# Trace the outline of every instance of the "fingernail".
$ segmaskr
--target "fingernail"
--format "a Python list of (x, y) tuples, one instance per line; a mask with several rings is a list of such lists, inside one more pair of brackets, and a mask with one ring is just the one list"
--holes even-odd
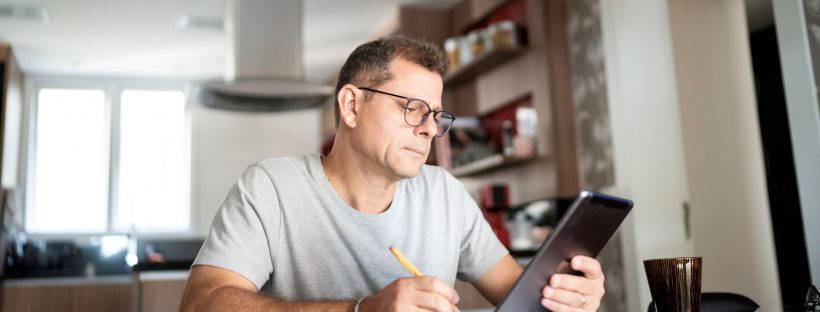
[(547, 299), (543, 299), (542, 298), (541, 303), (544, 307), (548, 307), (551, 303), (551, 300)]
[(559, 286), (561, 282), (561, 278), (557, 276), (553, 278), (553, 284), (555, 284), (551, 286), (555, 287)]
[(549, 287), (546, 287), (545, 293), (545, 297), (551, 297), (554, 292), (554, 291), (551, 287), (547, 286)]
[(454, 303), (458, 303), (460, 300), (460, 298), (458, 294), (456, 292), (455, 296), (455, 300)]

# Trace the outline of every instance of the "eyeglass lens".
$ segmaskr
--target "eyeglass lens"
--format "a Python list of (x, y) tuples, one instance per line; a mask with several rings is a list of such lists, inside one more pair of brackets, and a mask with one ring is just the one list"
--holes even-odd
[(446, 112), (440, 112), (434, 113), (430, 112), (429, 105), (419, 100), (409, 100), (405, 108), (405, 121), (410, 125), (415, 127), (419, 126), (425, 122), (429, 115), (435, 115), (435, 120), (437, 127), (437, 136), (441, 136), (447, 132), (452, 124), (454, 119), (452, 115)]

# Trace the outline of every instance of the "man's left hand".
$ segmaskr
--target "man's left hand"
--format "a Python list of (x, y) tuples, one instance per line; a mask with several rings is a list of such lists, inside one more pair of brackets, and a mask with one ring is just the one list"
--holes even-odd
[(547, 286), (543, 288), (541, 302), (543, 306), (553, 311), (559, 312), (566, 311), (597, 311), (600, 305), (604, 292), (604, 276), (599, 262), (592, 258), (584, 256), (577, 256), (572, 258), (570, 264), (571, 268), (582, 273), (584, 276), (578, 276), (566, 274), (556, 274), (551, 277)]

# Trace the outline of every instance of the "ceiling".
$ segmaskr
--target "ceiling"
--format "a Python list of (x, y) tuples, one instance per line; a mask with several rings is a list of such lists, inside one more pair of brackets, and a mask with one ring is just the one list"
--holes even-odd
[[(10, 43), (25, 74), (57, 76), (140, 78), (185, 80), (220, 77), (225, 71), (228, 48), (225, 32), (213, 29), (181, 29), (176, 25), (182, 16), (224, 18), (228, 0), (145, 0), (141, 1), (123, 0), (0, 0), (0, 4), (23, 4), (44, 5), (48, 10), (48, 22), (18, 19), (0, 18), (0, 42)], [(399, 4), (429, 2), (424, 0), (303, 0), (303, 58), (306, 77), (324, 80), (330, 77), (354, 47), (373, 34), (374, 27), (395, 18)], [(271, 40), (276, 40), (277, 32), (271, 32)]]
[[(48, 10), (49, 18), (47, 23), (29, 20), (0, 18), (0, 42), (11, 43), (23, 71), (27, 74), (57, 76), (140, 78), (185, 80), (221, 77), (225, 71), (228, 47), (225, 33), (220, 30), (181, 29), (176, 25), (182, 16), (221, 18), (225, 15), (228, 0), (71, 0), (0, 0), (0, 4), (23, 4), (44, 5)], [(325, 79), (331, 76), (353, 48), (371, 35), (376, 27), (395, 17), (397, 7), (402, 4), (415, 3), (447, 5), (456, 1), (412, 0), (303, 0), (303, 57), (306, 78)], [(771, 0), (746, 0), (751, 31), (772, 23)], [(271, 32), (271, 40), (276, 40), (277, 32)]]

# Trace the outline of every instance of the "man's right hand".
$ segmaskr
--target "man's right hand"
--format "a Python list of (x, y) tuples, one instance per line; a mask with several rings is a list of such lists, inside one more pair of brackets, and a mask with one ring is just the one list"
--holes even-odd
[(430, 276), (421, 276), (419, 277), (410, 277), (398, 279), (393, 282), (376, 294), (363, 300), (359, 307), (361, 312), (387, 311), (391, 312), (406, 311), (426, 311), (453, 312), (453, 305), (459, 301), (458, 295), (454, 288), (434, 277)]

